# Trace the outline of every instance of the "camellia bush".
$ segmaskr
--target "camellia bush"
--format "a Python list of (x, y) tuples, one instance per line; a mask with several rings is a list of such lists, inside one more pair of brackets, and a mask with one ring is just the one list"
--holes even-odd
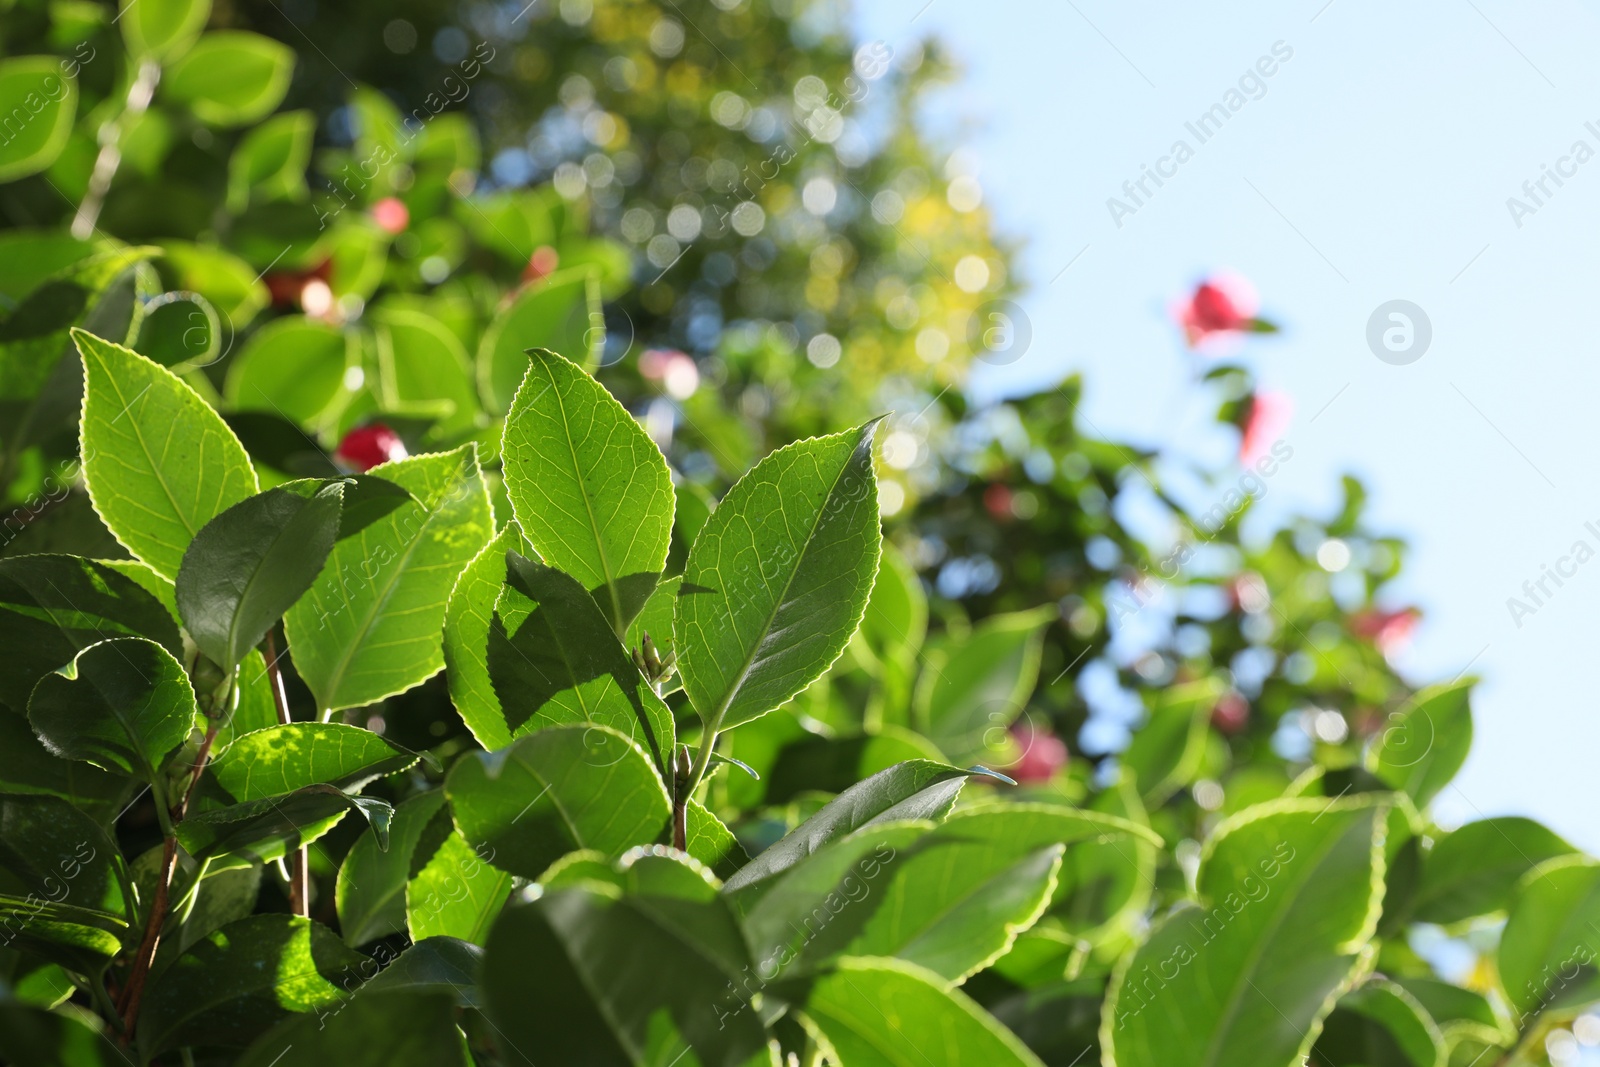
[[(1471, 748), (1470, 678), (1413, 692), (1389, 662), (1417, 615), (1386, 600), (1403, 546), (1368, 529), (1353, 480), (1338, 511), (1247, 537), (1252, 506), (1293, 451), (1247, 372), (1226, 361), (1196, 373), (1221, 422), (1241, 431), (1240, 467), (1209, 471), (1086, 432), (1078, 383), (978, 409), (955, 390), (956, 354), (918, 381), (935, 309), (956, 314), (1004, 287), (919, 284), (903, 237), (852, 215), (847, 241), (791, 201), (815, 177), (891, 188), (915, 233), (955, 210), (1000, 278), (969, 179), (940, 200), (918, 176), (927, 147), (907, 133), (878, 155), (849, 139), (848, 118), (798, 147), (809, 168), (754, 191), (772, 230), (718, 232), (686, 255), (699, 281), (662, 280), (648, 248), (722, 135), (755, 122), (782, 78), (848, 87), (855, 42), (812, 34), (802, 5), (718, 4), (714, 40), (649, 4), (569, 5), (539, 45), (485, 33), (438, 74), (445, 97), (371, 89), (358, 56), (292, 91), (303, 55), (233, 11), (190, 0), (98, 4), (17, 0), (0, 30), (0, 492), (0, 1058), (22, 1065), (180, 1064), (1119, 1065), (1123, 1067), (1475, 1067), (1572, 1063), (1599, 997), (1600, 865), (1530, 819), (1503, 817), (1441, 827), (1431, 813)], [(450, 108), (473, 86), (535, 84), (533, 68), (562, 72), (561, 110), (591, 119), (576, 74), (642, 129), (591, 147), (635, 152), (636, 192), (611, 191), (600, 163), (547, 185), (487, 181), (483, 125)], [(1272, 330), (1244, 301), (1207, 281), (1178, 315), (1189, 343)], [(1121, 517), (1137, 495), (1172, 518), (1177, 543), (1154, 545)], [(716, 81), (737, 61), (774, 86), (735, 100)], [(620, 57), (671, 88), (669, 103), (629, 92)], [(800, 368), (796, 338), (825, 331), (837, 344)], [(805, 82), (806, 113), (844, 112)], [(721, 255), (754, 274), (723, 284)]]

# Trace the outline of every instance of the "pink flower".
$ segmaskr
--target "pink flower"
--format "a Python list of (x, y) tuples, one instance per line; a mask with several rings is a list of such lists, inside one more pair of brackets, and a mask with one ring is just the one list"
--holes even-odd
[(1220, 273), (1199, 284), (1187, 301), (1175, 304), (1172, 309), (1173, 318), (1183, 327), (1189, 347), (1213, 353), (1225, 350), (1234, 345), (1240, 332), (1276, 332), (1277, 326), (1256, 316), (1259, 303), (1254, 287), (1242, 277), (1225, 273)]
[(1352, 632), (1361, 637), (1371, 640), (1386, 659), (1392, 659), (1408, 647), (1421, 617), (1421, 610), (1412, 606), (1396, 611), (1364, 610), (1351, 616), (1350, 625)]
[(378, 226), (393, 235), (397, 235), (405, 231), (409, 224), (409, 210), (402, 201), (394, 197), (386, 197), (373, 204), (371, 214)]
[(559, 255), (556, 249), (548, 245), (541, 245), (532, 254), (521, 276), (522, 281), (527, 282), (537, 281), (547, 276), (556, 270), (559, 263)]
[(1027, 722), (1020, 722), (1011, 727), (1011, 736), (1021, 749), (1021, 756), (1004, 772), (1021, 783), (1037, 783), (1049, 781), (1068, 762), (1069, 754), (1066, 744), (1047, 729)]
[(357, 473), (362, 473), (385, 462), (405, 459), (408, 453), (403, 441), (392, 429), (380, 423), (354, 428), (342, 439), (335, 453), (335, 459), (342, 465)]
[(1250, 708), (1248, 701), (1236, 690), (1229, 689), (1218, 701), (1211, 712), (1211, 723), (1219, 731), (1230, 736), (1236, 735), (1243, 731), (1249, 720)]
[(1291, 420), (1294, 405), (1291, 397), (1284, 393), (1259, 389), (1254, 395), (1247, 399), (1244, 406), (1242, 432), (1239, 459), (1243, 465), (1250, 466), (1267, 453), (1273, 443), (1282, 437)]

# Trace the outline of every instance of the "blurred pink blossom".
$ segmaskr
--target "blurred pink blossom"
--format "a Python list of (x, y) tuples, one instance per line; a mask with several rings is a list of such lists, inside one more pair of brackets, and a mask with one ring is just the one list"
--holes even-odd
[(1039, 783), (1048, 781), (1068, 762), (1069, 754), (1066, 744), (1046, 728), (1026, 722), (1019, 722), (1011, 727), (1011, 736), (1021, 749), (1021, 755), (1018, 760), (1005, 769), (1005, 773), (1022, 783)]
[(1276, 332), (1277, 327), (1269, 321), (1257, 317), (1259, 299), (1253, 285), (1242, 277), (1225, 272), (1216, 274), (1200, 283), (1186, 300), (1175, 302), (1171, 309), (1174, 319), (1184, 329), (1186, 340), (1190, 347), (1213, 355), (1227, 351), (1236, 345), (1241, 332)]
[(1288, 428), (1293, 412), (1293, 400), (1288, 394), (1266, 390), (1259, 390), (1246, 401), (1247, 410), (1244, 414), (1239, 458), (1242, 465), (1249, 466), (1268, 452), (1274, 442), (1280, 439)]

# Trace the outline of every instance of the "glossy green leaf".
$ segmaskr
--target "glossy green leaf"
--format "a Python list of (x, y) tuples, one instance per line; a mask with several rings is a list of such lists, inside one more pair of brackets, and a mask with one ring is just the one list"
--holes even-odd
[(483, 1003), (476, 983), (484, 951), (477, 945), (457, 938), (438, 936), (417, 941), (363, 987), (364, 992), (419, 991), (448, 993), (462, 1007), (483, 1008)]
[(787, 870), (828, 843), (872, 823), (920, 819), (937, 820), (943, 818), (954, 805), (964, 783), (974, 772), (929, 761), (914, 761), (896, 765), (854, 785), (834, 798), (789, 834), (754, 858), (725, 883), (727, 891), (743, 890)]
[(605, 342), (604, 320), (601, 314), (598, 278), (593, 270), (583, 269), (557, 272), (524, 287), (507, 306), (500, 310), (485, 330), (476, 356), (478, 384), (486, 406), (496, 413), (508, 412), (529, 365), (528, 349), (540, 349), (557, 353), (587, 370), (593, 370)]
[(456, 1022), (453, 1000), (443, 992), (412, 990), (370, 990), (364, 987), (358, 994), (333, 1007), (286, 1019), (254, 1042), (235, 1063), (240, 1067), (285, 1067), (287, 1063), (336, 1064), (346, 1067), (471, 1067), (473, 1061)]
[(98, 821), (108, 821), (122, 811), (134, 792), (134, 781), (122, 775), (105, 772), (87, 763), (55, 757), (46, 750), (23, 715), (0, 713), (0, 793), (55, 796), (70, 801), (81, 811)]
[(685, 1062), (737, 1065), (769, 1063), (765, 1030), (742, 985), (749, 958), (735, 922), (703, 871), (677, 858), (645, 855), (633, 862), (655, 870), (624, 870), (624, 887), (588, 882), (576, 887), (530, 892), (528, 901), (510, 906), (495, 927), (485, 952), (482, 979), (491, 1019), (516, 1053), (511, 1063), (666, 1063), (683, 1056)]
[(307, 190), (305, 174), (310, 162), (315, 125), (315, 113), (305, 110), (276, 115), (253, 128), (240, 140), (229, 161), (228, 204), (233, 212), (242, 212), (252, 199), (269, 200), (281, 197), (303, 199)]
[(1120, 761), (1134, 776), (1146, 804), (1156, 808), (1180, 789), (1192, 783), (1199, 773), (1209, 733), (1210, 714), (1222, 691), (1221, 683), (1209, 680), (1163, 689), (1153, 695), (1147, 721), (1134, 734)]
[(507, 553), (507, 584), (500, 596), (488, 638), (487, 661), (495, 693), (513, 737), (557, 724), (593, 724), (606, 726), (626, 736), (646, 751), (665, 780), (674, 748), (673, 715), (651, 687), (615, 635), (595, 601), (577, 581), (560, 571), (512, 552)]
[(1326, 1021), (1312, 1053), (1315, 1060), (1333, 1067), (1447, 1067), (1447, 1049), (1442, 1033), (1421, 1004), (1402, 987), (1391, 982), (1374, 981), (1344, 995)]
[(5, 649), (6, 663), (0, 674), (0, 700), (20, 715), (25, 714), (34, 685), (46, 675), (68, 664), (84, 649), (107, 639), (142, 636), (155, 641), (172, 654), (182, 654), (182, 644), (176, 624), (159, 600), (109, 565), (67, 555), (37, 555), (0, 560), (0, 646)]
[(668, 795), (644, 748), (605, 726), (563, 725), (530, 734), (497, 753), (468, 753), (451, 768), (445, 787), (456, 823), (468, 843), (501, 869), (533, 879), (565, 852), (588, 847), (611, 855), (655, 840), (671, 813)]
[(686, 851), (719, 878), (724, 880), (734, 875), (749, 860), (745, 850), (730, 830), (698, 801), (690, 798), (686, 806)]
[(294, 52), (290, 47), (261, 35), (239, 31), (222, 31), (206, 34), (167, 71), (161, 82), (161, 97), (168, 103), (186, 107), (205, 123), (220, 126), (238, 126), (258, 121), (277, 107), (286, 93), (294, 65)]
[(370, 960), (346, 947), (330, 930), (306, 918), (265, 913), (232, 923), (195, 945), (152, 981), (141, 1012), (138, 1038), (147, 1058), (184, 1044), (242, 1047), (287, 1014), (328, 1012), (349, 996), (366, 976)]
[(478, 402), (465, 352), (457, 338), (438, 320), (419, 311), (382, 305), (370, 317), (376, 332), (380, 394), (386, 407), (402, 409), (409, 404), (442, 402), (443, 416), (433, 433), (446, 437), (472, 429), (478, 421)]
[(379, 777), (407, 769), (417, 761), (417, 755), (369, 730), (341, 723), (290, 722), (238, 736), (228, 750), (208, 766), (216, 781), (237, 801), (251, 801), (288, 793), (313, 785), (329, 785), (354, 792)]
[(736, 483), (702, 528), (688, 557), (673, 627), (679, 668), (688, 697), (707, 728), (717, 732), (747, 722), (788, 701), (824, 672), (840, 654), (861, 621), (876, 572), (881, 541), (872, 453), (874, 422), (853, 431), (799, 442), (771, 453)]
[(331, 551), (339, 528), (345, 483), (304, 480), (275, 487), (232, 506), (203, 527), (186, 549), (176, 582), (176, 601), (186, 630), (199, 649), (225, 670), (231, 670), (266, 634), (313, 583)]
[(644, 637), (648, 635), (659, 657), (664, 661), (673, 653), (672, 628), (677, 596), (682, 582), (681, 575), (662, 580), (652, 592), (638, 615), (631, 622), (623, 639), (623, 643), (630, 653), (642, 648)]
[(489, 501), (470, 445), (448, 453), (422, 455), (376, 467), (369, 473), (399, 485), (415, 498), (335, 546), (311, 590), (287, 613), (285, 625), (296, 668), (325, 711), (364, 705), (413, 687), (443, 667), (442, 632), (446, 603), (458, 575), (492, 537)]
[(1474, 731), (1469, 701), (1474, 679), (1467, 679), (1452, 684), (1432, 687), (1417, 694), (1408, 704), (1393, 715), (1367, 755), (1367, 768), (1390, 786), (1408, 793), (1419, 808), (1427, 805), (1459, 771), (1471, 746)]
[(1383, 833), (1389, 809), (1380, 795), (1341, 800), (1289, 800), (1260, 805), (1222, 822), (1206, 845), (1197, 881), (1197, 902), (1180, 907), (1157, 925), (1148, 940), (1119, 964), (1105, 1001), (1101, 1037), (1106, 1063), (1124, 1067), (1221, 1067), (1226, 1064), (1297, 1064), (1307, 1055), (1335, 998), (1371, 956), (1368, 946), (1379, 916), (1384, 869)]
[(184, 364), (204, 365), (219, 357), (223, 343), (223, 327), (217, 311), (203, 295), (191, 292), (176, 291), (162, 294), (145, 305), (145, 313), (134, 349), (163, 366), (172, 367)]
[[(335, 326), (303, 317), (287, 316), (269, 322), (246, 341), (229, 366), (225, 394), (231, 406), (238, 410), (274, 412), (300, 424), (311, 424), (324, 414), (339, 394), (346, 373), (347, 339)], [(315, 447), (314, 439), (307, 442), (306, 447)]]
[(0, 60), (0, 115), (6, 116), (4, 141), (0, 141), (0, 182), (9, 182), (45, 169), (59, 156), (71, 133), (77, 106), (77, 80), (65, 73), (63, 62), (55, 56), (15, 56)]
[(132, 890), (125, 864), (114, 843), (99, 825), (60, 797), (0, 795), (0, 868), (12, 875), (12, 887), (41, 900), (126, 917), (132, 910)]
[(380, 849), (387, 847), (388, 829), (393, 808), (386, 802), (375, 798), (351, 796), (333, 785), (309, 785), (292, 793), (277, 795), (190, 814), (176, 829), (180, 844), (198, 860), (233, 856), (249, 861), (267, 862), (279, 859), (295, 848), (318, 839), (339, 823), (348, 812), (354, 810), (368, 821)]
[(892, 959), (846, 958), (831, 973), (801, 985), (777, 990), (801, 1011), (809, 1028), (823, 1039), (837, 1062), (858, 1067), (1043, 1067), (1030, 1049), (974, 1002), (933, 973), (905, 962)]
[(351, 848), (339, 870), (336, 891), (336, 905), (345, 941), (356, 946), (406, 930), (406, 885), (431, 857), (433, 852), (453, 831), (442, 790), (436, 789), (409, 798), (397, 806), (391, 822), (387, 849), (380, 849), (374, 836), (364, 834)]
[(1528, 871), (1513, 894), (1498, 950), (1499, 979), (1519, 1031), (1533, 1025), (1535, 1015), (1548, 1012), (1562, 1017), (1600, 998), (1600, 862), (1588, 856), (1566, 856), (1549, 860)]
[(88, 647), (59, 672), (43, 677), (33, 692), (28, 709), (29, 721), (46, 748), (57, 757), (86, 761), (104, 770), (131, 775), (149, 784), (199, 724), (195, 695), (182, 665), (162, 646), (142, 638), (116, 638)]
[(0, 894), (0, 931), (9, 947), (61, 966), (79, 974), (97, 975), (138, 936), (124, 917), (101, 909), (81, 907), (70, 903), (55, 903), (37, 894), (22, 896)]
[(452, 832), (406, 884), (406, 918), (409, 935), (415, 942), (432, 937), (447, 937), (481, 945), (511, 892), (513, 876), (487, 863), (494, 855), (487, 850), (481, 855), (470, 846), (459, 832)]
[(256, 477), (245, 450), (214, 410), (171, 372), (140, 355), (77, 329), (72, 335), (83, 358), (86, 376), (82, 428), (85, 479), (97, 512), (122, 544), (162, 575), (175, 580), (185, 551), (199, 529), (226, 509), (257, 492)]
[(1570, 844), (1537, 822), (1521, 817), (1500, 817), (1471, 822), (1440, 838), (1425, 859), (1414, 905), (1414, 916), (1418, 921), (1447, 924), (1505, 909), (1519, 880), (1531, 869), (1544, 861), (1576, 851)]
[(1044, 626), (1058, 615), (1053, 607), (989, 617), (950, 650), (928, 655), (915, 698), (923, 731), (950, 759), (958, 763), (979, 760), (998, 762), (1012, 755), (1009, 728), (1023, 710), (1038, 678)]
[(506, 487), (519, 526), (543, 559), (578, 579), (595, 597), (618, 636), (642, 607), (665, 567), (675, 501), (666, 460), (642, 427), (607, 390), (571, 361), (550, 351), (534, 350), (528, 354), (527, 372), (506, 419), (502, 448)]
[(450, 696), (468, 729), (483, 748), (493, 750), (507, 746), (514, 739), (490, 675), (487, 651), (490, 631), (495, 619), (494, 609), (506, 580), (506, 553), (514, 548), (526, 555), (531, 552), (514, 523), (506, 525), (463, 570), (451, 592), (445, 614), (443, 650)]
[(129, 50), (134, 56), (162, 60), (171, 59), (189, 48), (202, 30), (210, 14), (212, 0), (122, 0), (118, 21)]

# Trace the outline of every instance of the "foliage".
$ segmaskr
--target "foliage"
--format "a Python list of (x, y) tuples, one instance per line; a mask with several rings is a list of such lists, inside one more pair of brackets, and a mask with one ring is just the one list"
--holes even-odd
[[(1337, 516), (1245, 530), (1290, 443), (1221, 473), (1103, 439), (1080, 413), (1081, 383), (979, 408), (958, 390), (972, 312), (1011, 284), (960, 160), (941, 170), (907, 116), (943, 67), (936, 51), (884, 56), (806, 5), (730, 3), (705, 20), (650, 3), (540, 5), (533, 34), (507, 11), (469, 11), (470, 36), (421, 4), (357, 15), (373, 32), (331, 32), (332, 9), (288, 26), (277, 5), (142, 0), (122, 6), (19, 0), (7, 7), (0, 75), (0, 269), (0, 479), (9, 509), (0, 574), (0, 1056), (17, 1063), (629, 1063), (1457, 1065), (1543, 1063), (1546, 1037), (1594, 1003), (1596, 863), (1530, 819), (1487, 819), (1449, 830), (1430, 816), (1471, 745), (1470, 679), (1413, 693), (1388, 661), (1412, 614), (1380, 607), (1403, 546), (1366, 528), (1355, 481)], [(1236, 427), (1257, 407), (1246, 371), (1223, 363), (1196, 387)], [(1477, 968), (1441, 975), (1429, 947), (1447, 937)], [(440, 66), (394, 58), (454, 27)], [(538, 136), (527, 167), (503, 152), (532, 119)], [(869, 108), (891, 132), (867, 138)]]

